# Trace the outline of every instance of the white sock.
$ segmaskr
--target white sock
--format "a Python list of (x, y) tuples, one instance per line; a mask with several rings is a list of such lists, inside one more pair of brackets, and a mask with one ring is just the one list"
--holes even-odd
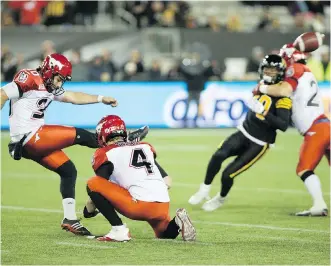
[(112, 230), (113, 229), (117, 231), (122, 230), (126, 228), (126, 225), (124, 224), (122, 225), (116, 226), (112, 226)]
[(211, 185), (207, 185), (203, 183), (202, 183), (200, 187), (201, 190), (209, 193), (210, 189), (211, 189)]
[(77, 218), (75, 210), (75, 199), (71, 198), (66, 198), (62, 201), (64, 213), (64, 218), (66, 218), (70, 220), (77, 220)]
[(326, 207), (326, 204), (323, 198), (323, 196), (320, 181), (317, 175), (313, 174), (306, 178), (304, 182), (307, 189), (313, 199), (313, 206), (317, 206)]

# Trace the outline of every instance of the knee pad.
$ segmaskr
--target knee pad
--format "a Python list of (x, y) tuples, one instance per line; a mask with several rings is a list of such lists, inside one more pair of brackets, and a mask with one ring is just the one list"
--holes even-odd
[(68, 177), (73, 178), (73, 176), (76, 180), (77, 174), (77, 170), (75, 166), (71, 160), (70, 160), (66, 162), (59, 167), (57, 168), (55, 172), (59, 174), (62, 177)]
[(77, 175), (77, 171), (75, 166), (71, 160), (69, 160), (58, 168), (56, 171), (60, 176), (61, 178), (60, 187), (60, 191), (62, 195), (63, 198), (75, 198), (75, 187)]

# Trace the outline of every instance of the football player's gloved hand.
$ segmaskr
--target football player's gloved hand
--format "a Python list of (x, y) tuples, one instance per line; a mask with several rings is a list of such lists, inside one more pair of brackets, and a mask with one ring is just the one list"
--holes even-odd
[(91, 218), (96, 216), (99, 212), (96, 210), (95, 209), (92, 213), (88, 212), (87, 208), (85, 205), (83, 212), (84, 218)]
[(264, 106), (260, 101), (253, 97), (250, 101), (249, 100), (248, 106), (252, 111), (258, 114), (263, 114), (263, 113), (265, 110)]
[(89, 196), (88, 199), (84, 208), (83, 213), (84, 217), (86, 218), (90, 218), (94, 217), (99, 213), (96, 209), (96, 207), (94, 203), (93, 202)]

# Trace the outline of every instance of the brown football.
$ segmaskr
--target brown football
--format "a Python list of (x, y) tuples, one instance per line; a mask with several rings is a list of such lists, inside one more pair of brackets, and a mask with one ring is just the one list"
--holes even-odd
[(301, 51), (302, 52), (312, 52), (319, 48), (323, 43), (324, 34), (322, 34), (318, 32), (306, 32), (308, 33), (304, 33), (297, 37), (293, 44), (297, 50)]

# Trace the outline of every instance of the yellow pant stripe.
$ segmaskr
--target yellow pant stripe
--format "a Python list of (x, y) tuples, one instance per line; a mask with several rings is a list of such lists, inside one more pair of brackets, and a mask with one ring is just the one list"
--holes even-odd
[(225, 141), (221, 141), (219, 145), (218, 144), (217, 149), (220, 149), (224, 142)]
[(231, 178), (233, 178), (239, 174), (244, 171), (251, 166), (257, 161), (261, 158), (268, 148), (268, 146), (270, 145), (266, 144), (258, 155), (248, 163), (238, 170), (230, 175)]

